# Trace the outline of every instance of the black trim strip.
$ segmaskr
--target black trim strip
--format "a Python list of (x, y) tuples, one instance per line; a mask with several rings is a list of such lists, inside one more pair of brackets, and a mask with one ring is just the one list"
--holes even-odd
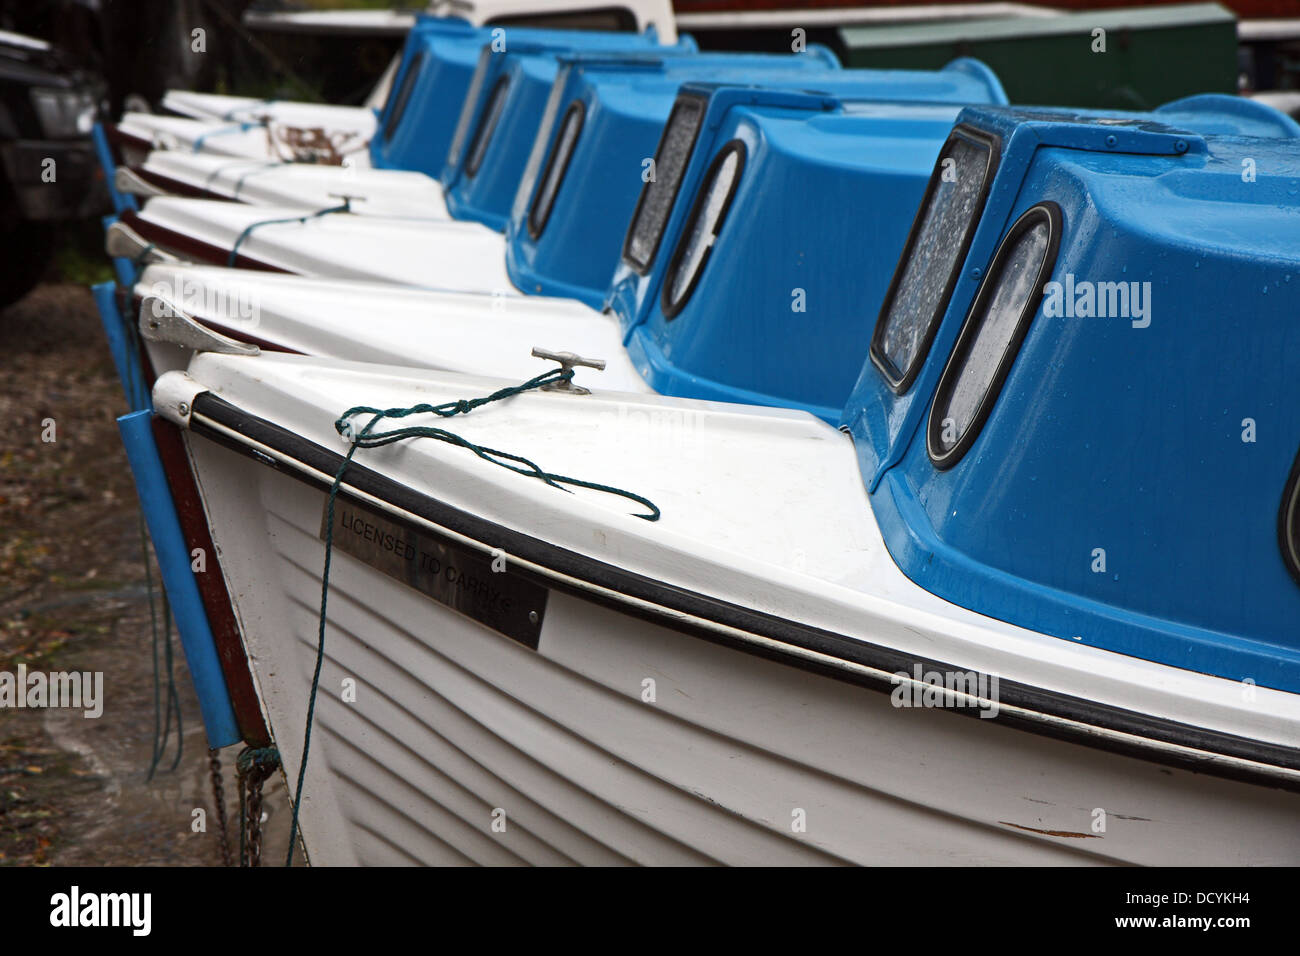
[[(518, 565), (515, 572), (579, 598), (688, 635), (887, 694), (896, 686), (889, 676), (921, 666), (923, 671), (969, 671), (722, 601), (590, 558), (465, 512), (353, 462), (339, 495), (366, 504), (365, 499), (349, 492), (352, 488), (432, 524), (568, 578), (587, 583), (612, 594), (589, 590)], [(1273, 775), (1268, 769), (1300, 773), (1300, 749), (1211, 730), (1000, 679), (997, 717), (981, 718), (978, 708), (949, 708), (957, 714), (1143, 760), (1278, 789), (1300, 792), (1300, 778)], [(261, 445), (322, 476), (334, 476), (344, 458), (284, 428), (246, 412), (208, 391), (193, 398), (190, 430), (323, 491), (327, 481), (264, 454), (249, 444)], [(680, 614), (763, 638), (753, 642), (683, 619)], [(798, 649), (883, 673), (869, 674), (798, 655)], [(1215, 755), (1265, 765), (1261, 769), (1213, 762)], [(1199, 750), (1199, 754), (1153, 748), (1152, 743)], [(1100, 730), (1126, 735), (1120, 738), (1096, 733)], [(772, 647), (769, 642), (787, 646), (788, 651)], [(421, 534), (438, 534), (420, 525)]]

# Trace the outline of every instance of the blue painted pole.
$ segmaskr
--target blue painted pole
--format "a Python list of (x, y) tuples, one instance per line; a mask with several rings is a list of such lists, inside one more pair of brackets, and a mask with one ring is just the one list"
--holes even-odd
[(102, 124), (96, 123), (93, 128), (92, 137), (97, 157), (106, 179), (107, 185), (115, 211), (119, 214), (127, 210), (138, 211), (138, 203), (133, 195), (120, 193), (117, 189), (115, 183), (116, 164)]
[(122, 257), (115, 257), (111, 259), (117, 278), (118, 284), (126, 288), (132, 288), (135, 284), (137, 273), (135, 266), (129, 260)]
[(241, 740), (228, 691), (225, 684), (214, 640), (191, 568), (191, 556), (183, 535), (154, 439), (150, 411), (141, 410), (119, 417), (117, 421), (130, 464), (144, 515), (157, 555), (163, 581), (179, 631), (182, 645), (198, 699), (210, 748), (225, 747)]
[(114, 282), (106, 282), (92, 286), (92, 293), (97, 306), (109, 347), (129, 408), (134, 411), (151, 409), (150, 391), (144, 379), (140, 359), (131, 336), (117, 305)]

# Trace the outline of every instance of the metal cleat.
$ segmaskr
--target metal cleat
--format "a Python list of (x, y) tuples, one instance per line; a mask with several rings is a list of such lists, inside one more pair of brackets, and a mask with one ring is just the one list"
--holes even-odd
[[(602, 370), (607, 366), (605, 360), (585, 358), (574, 353), (565, 351), (558, 352), (535, 347), (530, 351), (533, 356), (546, 360), (558, 362), (565, 372), (579, 366)], [(573, 384), (570, 378), (542, 385), (541, 390), (559, 392), (576, 395), (589, 395), (591, 390)]]

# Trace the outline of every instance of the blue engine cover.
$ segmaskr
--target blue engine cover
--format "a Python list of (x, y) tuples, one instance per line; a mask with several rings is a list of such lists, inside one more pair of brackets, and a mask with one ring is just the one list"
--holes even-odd
[[(587, 34), (588, 43), (531, 42), (512, 35), (507, 52), (497, 52), (485, 46), (463, 105), (441, 175), (448, 208), (457, 219), (476, 221), (503, 232), (559, 70), (559, 57), (575, 51), (599, 51), (608, 56), (646, 54), (648, 44), (627, 42), (628, 34)], [(657, 57), (694, 57), (699, 55), (693, 39), (684, 36), (676, 46), (654, 48)]]
[[(941, 597), (984, 614), (1052, 635), (1170, 665), (1294, 692), (1300, 691), (1300, 583), (1282, 560), (1279, 510), (1300, 444), (1300, 157), (1300, 127), (1279, 113), (1239, 99), (1205, 95), (1146, 114), (1057, 113), (1011, 109), (969, 109), (959, 122), (996, 144), (995, 170), (983, 212), (915, 381), (895, 391), (875, 361), (868, 361), (845, 411), (887, 547), (907, 576)], [(1005, 356), (1004, 378), (970, 394), (986, 396), (969, 441), (957, 455), (944, 452), (945, 398), (967, 351), (956, 347), (983, 281), (992, 284), (980, 301), (987, 301), (1004, 273), (994, 253), (1017, 221), (1035, 206), (1055, 210), (1058, 248), (1025, 302), (1020, 341), (986, 354)]]
[[(497, 39), (510, 48), (549, 48), (557, 50), (661, 50), (654, 34), (608, 33), (511, 27), (507, 28), (474, 27), (461, 20), (421, 15), (408, 35), (388, 99), (379, 114), (376, 133), (369, 147), (374, 167), (420, 171), (437, 179), (443, 170), (461, 110), (485, 46)], [(686, 38), (668, 50), (695, 50), (694, 42)]]
[(459, 21), (420, 16), (407, 37), (401, 60), (386, 101), (378, 116), (376, 133), (369, 144), (373, 167), (419, 171), (435, 177), (440, 173), (463, 100), (483, 45), (487, 40), (487, 32)]
[[(691, 56), (610, 58), (587, 54), (560, 57), (560, 67), (507, 221), (507, 264), (512, 280), (524, 292), (576, 298), (597, 309), (603, 306), (633, 208), (680, 86), (693, 79), (742, 84), (762, 75), (765, 86), (818, 86), (827, 71), (843, 72), (828, 49), (813, 46), (805, 55), (738, 54), (699, 54)], [(567, 160), (552, 166), (559, 136), (573, 115), (578, 131), (567, 151)], [(551, 200), (544, 221), (540, 220), (539, 190), (546, 187)]]
[[(682, 96), (699, 100), (703, 114), (700, 131), (661, 236), (648, 261), (634, 262), (628, 246), (615, 274), (608, 303), (623, 323), (628, 350), (645, 380), (662, 393), (718, 400), (799, 407), (836, 422), (860, 369), (870, 326), (863, 321), (864, 303), (880, 300), (938, 151), (963, 103), (1005, 102), (997, 81), (968, 61), (938, 72), (848, 70), (819, 77), (816, 91), (761, 90), (698, 84), (684, 87)], [(743, 146), (743, 163), (729, 209), (692, 293), (668, 316), (663, 291), (689, 235), (685, 227), (716, 158), (733, 142)]]

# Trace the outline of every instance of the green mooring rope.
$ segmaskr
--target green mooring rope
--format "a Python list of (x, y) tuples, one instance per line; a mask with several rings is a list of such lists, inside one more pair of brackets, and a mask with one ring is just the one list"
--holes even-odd
[[(222, 175), (232, 168), (243, 171), (245, 175), (253, 171), (260, 171), (271, 168), (276, 168), (284, 164), (269, 160), (265, 161), (248, 158), (232, 159), (231, 162), (218, 167), (208, 174), (204, 181), (203, 190), (212, 191), (212, 187)], [(234, 191), (234, 195), (238, 197), (241, 178)]]
[[(152, 781), (169, 742), (173, 714), (176, 720), (177, 732), (176, 754), (168, 771), (175, 771), (183, 755), (183, 726), (179, 698), (175, 683), (170, 607), (165, 590), (160, 588), (164, 626), (163, 643), (166, 672), (166, 702), (163, 701), (159, 660), (158, 606), (155, 597), (147, 528), (142, 509), (138, 517), (141, 553), (150, 613), (154, 709), (154, 728), (151, 759), (145, 780)], [(135, 323), (125, 322), (125, 326), (131, 343), (127, 351), (128, 374), (127, 399), (132, 409), (148, 408), (148, 395), (143, 383), (142, 369), (138, 359), (144, 352)]]
[(197, 137), (192, 146), (191, 153), (200, 153), (206, 141), (212, 137), (244, 132), (265, 126), (262, 121), (250, 121), (248, 122), (240, 122), (234, 125), (208, 131)]
[(183, 726), (178, 694), (175, 684), (171, 635), (170, 606), (164, 590), (161, 595), (164, 623), (164, 649), (167, 683), (166, 703), (163, 704), (158, 653), (159, 645), (158, 613), (155, 601), (146, 527), (142, 512), (139, 519), (140, 539), (150, 614), (152, 663), (153, 667), (154, 731), (150, 765), (146, 777), (147, 782), (152, 780), (165, 752), (170, 736), (173, 713), (176, 719), (177, 733), (176, 753), (168, 772), (174, 771), (179, 764), (183, 753)]
[(245, 106), (235, 107), (225, 113), (222, 117), (223, 120), (228, 122), (237, 120), (239, 112), (249, 110), (261, 106), (271, 106), (277, 103), (278, 99), (266, 99), (264, 98), (249, 106)]
[(235, 268), (240, 246), (258, 228), (269, 225), (277, 224), (300, 223), (304, 224), (310, 220), (334, 213), (345, 212), (350, 212), (350, 201), (346, 200), (338, 206), (324, 208), (302, 216), (260, 221), (249, 224), (238, 236), (229, 253), (227, 267)]
[(247, 170), (241, 174), (235, 182), (232, 195), (236, 198), (240, 198), (242, 190), (247, 179), (265, 172), (279, 168), (283, 168), (288, 164), (276, 162), (272, 162)]
[(157, 248), (155, 243), (149, 241), (130, 261), (137, 271), (137, 279), (139, 272), (147, 266), (146, 257)]
[[(375, 426), (384, 419), (400, 419), (419, 414), (431, 414), (444, 418), (468, 413), (482, 406), (557, 382), (570, 380), (574, 374), (573, 369), (553, 369), (519, 385), (503, 388), (485, 397), (449, 402), (438, 405), (420, 404), (405, 408), (380, 409), (368, 406), (354, 406), (343, 413), (334, 423), (335, 430), (350, 441), (351, 445), (331, 484), (327, 504), (317, 652), (306, 717), (302, 755), (297, 777), (286, 866), (291, 866), (297, 837), (299, 813), (309, 753), (314, 714), (324, 656), (325, 627), (331, 563), (335, 504), (344, 476), (358, 449), (378, 447), (413, 438), (432, 438), (471, 450), (480, 458), (522, 475), (539, 479), (552, 487), (569, 492), (563, 485), (586, 488), (621, 496), (644, 506), (650, 511), (636, 516), (649, 521), (658, 521), (661, 510), (648, 499), (624, 489), (547, 472), (525, 457), (477, 445), (445, 429), (427, 426), (409, 426), (382, 433), (373, 433)], [(370, 414), (372, 419), (357, 433), (350, 420), (360, 414)]]

